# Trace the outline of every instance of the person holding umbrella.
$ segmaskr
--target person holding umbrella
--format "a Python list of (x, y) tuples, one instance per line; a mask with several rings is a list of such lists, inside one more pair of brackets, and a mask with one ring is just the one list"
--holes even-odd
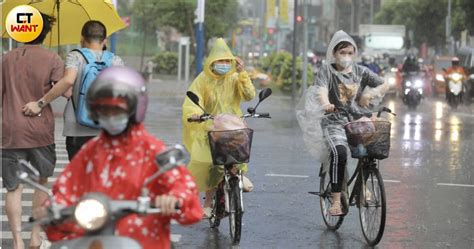
[[(40, 113), (44, 107), (63, 94), (70, 97), (65, 109), (64, 116), (64, 128), (63, 135), (66, 136), (66, 147), (68, 155), (70, 161), (74, 156), (85, 143), (94, 137), (99, 134), (99, 129), (85, 126), (78, 123), (76, 117), (77, 100), (79, 99), (79, 88), (84, 79), (86, 72), (87, 61), (85, 54), (92, 55), (97, 62), (102, 62), (104, 53), (111, 53), (103, 50), (104, 47), (107, 42), (107, 31), (105, 26), (101, 22), (92, 20), (85, 23), (81, 31), (82, 37), (80, 42), (83, 50), (74, 50), (67, 55), (64, 77), (46, 94), (38, 101), (31, 102), (25, 105), (24, 110), (25, 115), (36, 115)], [(116, 55), (112, 55), (110, 61), (103, 61), (106, 65), (117, 66), (123, 65), (122, 59)]]

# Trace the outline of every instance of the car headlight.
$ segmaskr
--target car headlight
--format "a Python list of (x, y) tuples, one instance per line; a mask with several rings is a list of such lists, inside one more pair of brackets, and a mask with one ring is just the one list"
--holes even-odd
[(411, 87), (412, 86), (412, 82), (410, 81), (406, 81), (405, 85), (408, 87)]
[(393, 77), (390, 77), (388, 80), (389, 85), (395, 85), (396, 81), (397, 80)]
[(416, 80), (414, 84), (414, 85), (416, 88), (420, 88), (423, 87), (423, 81), (421, 80)]
[(77, 223), (80, 227), (88, 231), (94, 231), (98, 230), (104, 226), (108, 219), (109, 214), (109, 210), (105, 203), (99, 198), (90, 197), (82, 200), (77, 204), (74, 212), (74, 216)]
[(454, 81), (458, 81), (462, 79), (462, 75), (458, 73), (453, 73), (450, 75), (450, 79), (451, 77)]
[(441, 81), (444, 82), (445, 80), (443, 75), (441, 74), (436, 74), (436, 79), (437, 81)]

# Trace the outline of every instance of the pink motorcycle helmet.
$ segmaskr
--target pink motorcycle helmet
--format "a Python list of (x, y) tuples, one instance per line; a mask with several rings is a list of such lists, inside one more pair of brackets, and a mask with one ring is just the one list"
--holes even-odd
[(144, 121), (146, 111), (148, 103), (148, 95), (145, 81), (141, 75), (136, 71), (130, 68), (122, 66), (114, 66), (104, 70), (99, 74), (86, 93), (87, 108), (90, 116), (93, 121), (98, 122), (98, 114), (96, 110), (98, 105), (113, 105), (123, 107), (128, 111), (130, 121), (134, 123), (140, 123)]

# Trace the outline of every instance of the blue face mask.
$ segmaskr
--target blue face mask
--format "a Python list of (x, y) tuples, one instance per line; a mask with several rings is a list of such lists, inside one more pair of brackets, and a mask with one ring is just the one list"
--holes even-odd
[(227, 73), (231, 70), (231, 64), (217, 63), (215, 63), (213, 67), (214, 72), (220, 75), (223, 75)]

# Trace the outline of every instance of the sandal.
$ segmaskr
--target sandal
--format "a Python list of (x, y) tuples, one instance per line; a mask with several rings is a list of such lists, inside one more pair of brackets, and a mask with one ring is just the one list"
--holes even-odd
[(209, 219), (211, 217), (212, 209), (211, 207), (204, 207), (203, 210), (203, 219)]
[(335, 201), (331, 204), (333, 205), (328, 209), (329, 214), (332, 216), (342, 216), (346, 214), (342, 212), (341, 202), (339, 201)]

